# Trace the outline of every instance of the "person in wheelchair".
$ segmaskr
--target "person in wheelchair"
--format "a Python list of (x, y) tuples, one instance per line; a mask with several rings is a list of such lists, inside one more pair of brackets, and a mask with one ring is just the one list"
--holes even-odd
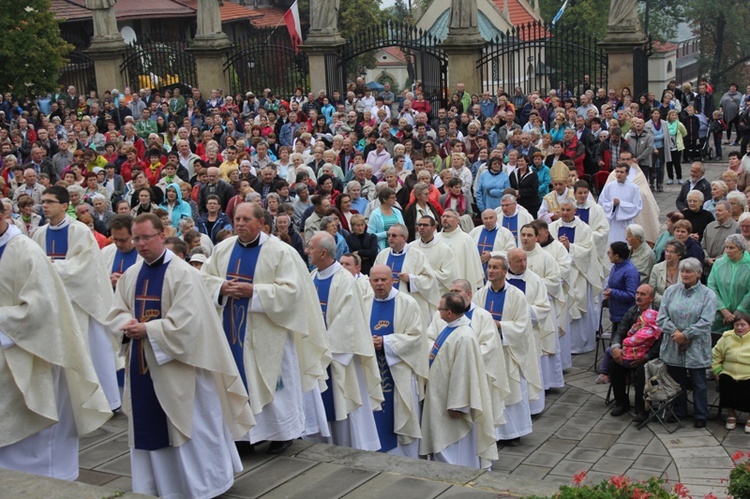
[[(750, 412), (750, 399), (747, 395), (750, 390), (750, 335), (747, 334), (750, 329), (750, 315), (743, 312), (734, 312), (733, 330), (724, 332), (712, 352), (712, 370), (719, 385), (720, 401), (720, 407), (727, 409), (726, 429), (731, 430), (736, 429), (737, 417), (736, 411)], [(744, 427), (745, 433), (750, 433), (750, 420)]]
[(642, 284), (637, 288), (634, 306), (627, 310), (612, 337), (611, 344), (602, 361), (602, 368), (608, 360), (606, 367), (616, 405), (610, 413), (614, 416), (621, 416), (630, 410), (630, 401), (626, 390), (629, 373), (633, 373), (635, 389), (635, 422), (639, 423), (646, 420), (647, 416), (645, 409), (643, 396), (645, 381), (644, 364), (658, 357), (661, 343), (661, 331), (656, 324), (656, 317), (658, 313), (653, 307), (655, 295), (654, 288), (648, 284)]

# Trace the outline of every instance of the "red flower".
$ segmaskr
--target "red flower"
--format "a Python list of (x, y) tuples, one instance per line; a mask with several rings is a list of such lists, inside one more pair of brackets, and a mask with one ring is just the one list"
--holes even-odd
[(622, 476), (614, 476), (610, 478), (610, 484), (614, 485), (617, 489), (622, 489), (630, 484), (630, 479), (626, 477)]
[(710, 493), (706, 495), (705, 494), (704, 499), (718, 499), (718, 497), (712, 493)]
[(637, 489), (634, 489), (632, 495), (632, 499), (648, 499), (651, 497), (651, 493), (647, 492), (645, 492), (639, 488), (635, 488)]
[(744, 458), (745, 456), (744, 452), (740, 451), (737, 451), (734, 455), (733, 453), (732, 459), (735, 461), (739, 461), (739, 460)]
[(677, 483), (673, 488), (673, 492), (677, 494), (680, 497), (684, 498), (689, 497), (689, 491), (686, 486), (680, 483)]
[(573, 475), (573, 484), (575, 485), (579, 485), (585, 480), (587, 473), (585, 470)]

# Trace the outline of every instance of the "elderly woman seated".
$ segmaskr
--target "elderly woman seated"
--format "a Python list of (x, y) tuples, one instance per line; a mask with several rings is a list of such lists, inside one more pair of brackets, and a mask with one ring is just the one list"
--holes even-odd
[(740, 234), (732, 234), (725, 239), (725, 253), (722, 257), (716, 260), (708, 277), (708, 287), (716, 293), (717, 303), (717, 309), (712, 326), (712, 333), (722, 333), (732, 327), (737, 312), (750, 313), (750, 254), (748, 254), (745, 240)]
[(708, 413), (706, 379), (706, 369), (711, 365), (711, 325), (717, 306), (715, 293), (700, 282), (703, 266), (697, 259), (687, 258), (679, 265), (682, 282), (669, 287), (664, 293), (660, 307), (657, 323), (662, 331), (662, 340), (659, 357), (667, 367), (670, 376), (679, 383), (683, 390), (676, 400), (674, 406), (674, 412), (679, 420), (687, 416), (687, 400), (688, 378), (692, 385), (694, 401), (694, 427), (704, 429)]
[(746, 212), (739, 217), (739, 232), (743, 237), (745, 239), (746, 243), (750, 243), (750, 213)]
[(676, 211), (671, 211), (666, 214), (666, 230), (660, 234), (653, 248), (655, 259), (657, 262), (663, 260), (664, 247), (667, 242), (673, 240), (674, 236), (673, 232), (674, 228), (674, 223), (685, 218), (680, 211)]
[[(680, 220), (674, 223), (673, 228), (674, 240), (678, 241), (685, 245), (685, 254), (684, 258), (696, 258), (703, 266), (705, 259), (704, 252), (700, 244), (695, 238), (691, 236), (692, 226), (690, 222), (686, 220)], [(662, 262), (664, 258), (662, 255)]]
[[(726, 429), (731, 430), (736, 429), (737, 417), (736, 411), (750, 412), (750, 399), (747, 395), (750, 391), (750, 335), (747, 334), (750, 329), (750, 315), (738, 311), (734, 316), (733, 329), (725, 332), (714, 347), (712, 353), (712, 370), (719, 385), (720, 399), (720, 407), (727, 409)], [(750, 433), (750, 421), (748, 421), (744, 429), (745, 433)]]
[(694, 189), (689, 192), (687, 196), (687, 203), (688, 207), (682, 211), (684, 218), (692, 224), (692, 234), (697, 235), (698, 242), (702, 239), (704, 230), (708, 224), (714, 220), (713, 214), (703, 208), (704, 200), (703, 193)]
[(637, 224), (632, 224), (627, 226), (626, 231), (626, 239), (631, 251), (630, 259), (638, 271), (641, 284), (648, 281), (654, 262), (654, 254), (650, 247), (645, 242), (645, 233), (643, 227)]
[(727, 201), (729, 201), (731, 207), (732, 217), (735, 221), (739, 221), (739, 217), (745, 212), (747, 211), (747, 204), (748, 202), (746, 197), (743, 193), (736, 191), (732, 191), (727, 196)]
[(653, 266), (649, 279), (649, 284), (654, 288), (655, 296), (654, 302), (657, 309), (660, 304), (664, 293), (668, 287), (681, 282), (679, 267), (679, 263), (685, 254), (685, 245), (678, 241), (673, 240), (666, 243), (664, 251), (665, 260)]
[(703, 208), (713, 214), (715, 209), (716, 204), (720, 201), (725, 200), (728, 192), (728, 188), (726, 182), (719, 180), (711, 182), (711, 194), (712, 198), (708, 200), (703, 204)]

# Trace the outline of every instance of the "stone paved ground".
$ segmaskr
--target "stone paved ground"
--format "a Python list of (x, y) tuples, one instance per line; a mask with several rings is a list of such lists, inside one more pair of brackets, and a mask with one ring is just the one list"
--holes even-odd
[[(656, 476), (686, 484), (695, 498), (710, 492), (725, 496), (726, 479), (732, 466), (731, 456), (735, 451), (750, 451), (750, 436), (743, 433), (743, 419), (733, 433), (725, 430), (715, 408), (705, 429), (694, 429), (689, 418), (683, 428), (670, 435), (656, 422), (639, 431), (627, 416), (613, 418), (604, 402), (608, 386), (595, 384), (594, 353), (574, 357), (574, 367), (566, 371), (566, 388), (547, 392), (547, 409), (535, 420), (533, 434), (522, 439), (518, 447), (500, 447), (500, 458), (488, 472), (299, 441), (283, 456), (272, 457), (265, 454), (262, 448), (243, 459), (245, 469), (225, 498), (345, 498), (394, 497), (400, 498), (506, 497), (510, 495), (551, 494), (559, 484), (570, 484), (573, 474), (586, 471), (592, 483), (615, 475), (625, 475), (635, 479), (646, 479)], [(81, 440), (79, 481), (103, 487), (102, 495), (131, 489), (125, 417), (119, 415), (94, 434)], [(675, 184), (656, 196), (663, 214), (672, 209), (680, 186)], [(707, 178), (712, 181), (724, 170), (726, 164), (708, 164)], [(709, 404), (719, 397), (712, 381), (709, 385)]]

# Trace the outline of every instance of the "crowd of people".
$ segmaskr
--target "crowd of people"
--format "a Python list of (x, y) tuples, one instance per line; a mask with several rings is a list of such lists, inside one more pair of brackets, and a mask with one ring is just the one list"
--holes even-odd
[[(729, 430), (748, 406), (745, 396), (750, 370), (744, 339), (750, 326), (750, 217), (747, 192), (750, 95), (738, 96), (735, 84), (716, 106), (709, 82), (665, 88), (661, 99), (583, 84), (576, 98), (567, 90), (470, 94), (460, 82), (447, 105), (433, 110), (418, 85), (397, 97), (388, 86), (377, 96), (359, 79), (340, 94), (294, 92), (287, 100), (269, 90), (230, 97), (217, 88), (205, 96), (198, 88), (77, 94), (76, 89), (21, 102), (6, 94), (0, 101), (0, 192), (3, 196), (0, 223), (0, 351), (0, 373), (13, 395), (0, 402), (10, 421), (0, 435), (0, 466), (72, 480), (77, 473), (77, 439), (121, 409), (128, 415), (133, 491), (159, 495), (213, 496), (227, 491), (241, 465), (238, 453), (267, 440), (269, 453), (282, 453), (298, 438), (474, 467), (487, 467), (498, 455), (498, 443), (512, 447), (533, 430), (532, 417), (545, 411), (545, 391), (563, 387), (572, 356), (594, 351), (603, 313), (612, 322), (612, 338), (596, 382), (612, 384), (615, 417), (629, 413), (628, 373), (635, 376), (635, 421), (645, 421), (643, 364), (659, 357), (682, 387), (694, 391), (694, 425), (704, 427), (707, 415), (707, 374), (719, 382)], [(697, 134), (703, 119), (720, 138), (727, 121), (727, 139), (742, 140), (741, 152), (731, 151), (720, 181), (707, 182), (700, 151), (710, 136)], [(682, 186), (662, 231), (654, 193), (664, 190), (664, 171)], [(677, 418), (689, 415), (685, 391), (674, 405)], [(30, 451), (53, 443), (60, 453), (40, 456)], [(690, 165), (688, 179), (682, 179), (682, 163)]]

